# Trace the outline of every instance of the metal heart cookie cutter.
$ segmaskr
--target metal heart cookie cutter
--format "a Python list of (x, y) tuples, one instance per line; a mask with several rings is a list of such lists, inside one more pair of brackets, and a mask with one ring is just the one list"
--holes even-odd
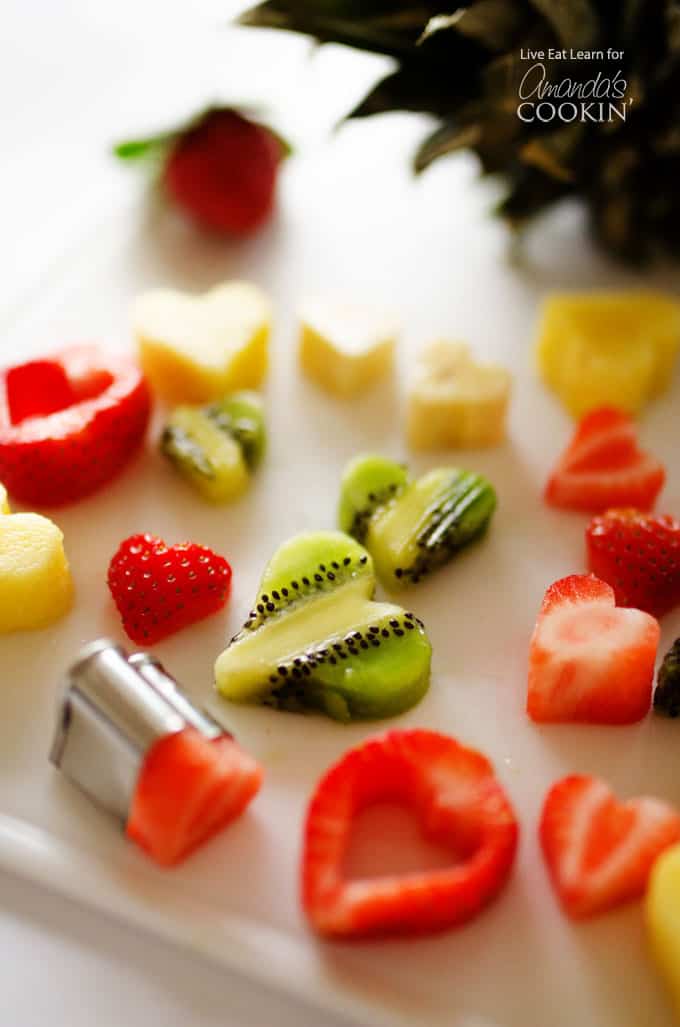
[(65, 775), (95, 802), (126, 822), (145, 755), (160, 738), (192, 727), (211, 740), (230, 734), (207, 713), (197, 708), (180, 690), (177, 683), (154, 657), (142, 652), (128, 655), (122, 647), (106, 639), (100, 639), (85, 646), (67, 672), (65, 688), (59, 707), (56, 730), (49, 758)]

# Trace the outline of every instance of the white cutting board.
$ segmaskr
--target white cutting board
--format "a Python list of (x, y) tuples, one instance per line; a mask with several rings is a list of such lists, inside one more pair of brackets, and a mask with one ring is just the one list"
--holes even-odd
[[(0, 865), (195, 949), (360, 1022), (529, 1027), (671, 1027), (672, 1016), (647, 958), (640, 905), (575, 926), (560, 914), (548, 885), (535, 836), (542, 798), (552, 781), (571, 771), (601, 774), (622, 795), (652, 793), (680, 804), (679, 725), (651, 717), (633, 728), (534, 727), (523, 714), (528, 639), (545, 586), (560, 576), (583, 569), (583, 517), (547, 510), (540, 501), (541, 487), (572, 426), (557, 402), (533, 376), (531, 349), (538, 300), (551, 287), (645, 282), (610, 266), (585, 243), (578, 216), (568, 214), (536, 232), (522, 267), (508, 262), (504, 231), (486, 216), (492, 193), (477, 183), (472, 161), (444, 162), (414, 186), (405, 159), (423, 126), (400, 117), (351, 127), (293, 160), (285, 172), (277, 221), (256, 240), (231, 246), (203, 239), (158, 213), (143, 221), (132, 182), (106, 180), (99, 199), (72, 213), (59, 258), (7, 300), (0, 322), (2, 359), (14, 361), (78, 339), (129, 348), (129, 303), (137, 291), (157, 283), (196, 290), (233, 276), (251, 277), (271, 293), (277, 313), (267, 400), (271, 448), (251, 492), (231, 508), (206, 508), (167, 468), (154, 449), (158, 423), (143, 455), (107, 491), (53, 515), (64, 531), (79, 596), (73, 614), (47, 631), (0, 639)], [(500, 505), (487, 540), (410, 593), (404, 601), (424, 619), (435, 649), (431, 691), (413, 711), (389, 724), (341, 726), (325, 720), (229, 706), (211, 695), (212, 661), (247, 613), (265, 562), (280, 542), (299, 530), (333, 527), (339, 476), (345, 461), (362, 449), (404, 457), (401, 386), (389, 382), (356, 403), (337, 403), (301, 379), (296, 368), (294, 306), (299, 295), (322, 291), (395, 309), (405, 325), (399, 359), (402, 384), (417, 344), (439, 335), (470, 340), (479, 354), (506, 362), (516, 376), (508, 442), (496, 450), (411, 459), (417, 473), (448, 459), (488, 474), (498, 489)], [(116, 825), (60, 778), (47, 761), (60, 673), (84, 642), (103, 634), (125, 641), (104, 584), (108, 560), (122, 538), (138, 530), (205, 543), (227, 556), (234, 566), (234, 592), (225, 612), (158, 645), (156, 653), (196, 699), (209, 705), (265, 767), (266, 785), (247, 815), (178, 870), (161, 873), (121, 837)], [(513, 878), (497, 903), (467, 927), (431, 939), (351, 945), (320, 944), (307, 930), (296, 899), (299, 850), (304, 806), (318, 777), (345, 750), (385, 726), (417, 726), (445, 731), (490, 756), (517, 810), (523, 836)], [(669, 466), (669, 481), (660, 506), (680, 513), (680, 462), (677, 455), (679, 381), (644, 417), (642, 439)], [(663, 623), (663, 651), (680, 632), (680, 615), (674, 613)], [(381, 821), (388, 842), (406, 828), (386, 814)]]

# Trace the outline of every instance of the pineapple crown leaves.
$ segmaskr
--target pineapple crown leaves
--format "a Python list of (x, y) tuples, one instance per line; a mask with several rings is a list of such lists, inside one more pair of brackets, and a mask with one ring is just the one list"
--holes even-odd
[[(441, 156), (469, 147), (477, 154), (484, 172), (503, 175), (508, 194), (498, 210), (513, 224), (521, 224), (569, 194), (579, 197), (587, 204), (596, 236), (614, 254), (637, 262), (664, 248), (680, 257), (680, 193), (675, 184), (680, 176), (680, 0), (537, 0), (468, 0), (446, 11), (439, 3), (386, 0), (268, 0), (242, 15), (241, 24), (290, 30), (390, 56), (396, 65), (348, 116), (363, 117), (398, 109), (433, 114), (439, 122), (413, 158), (416, 171), (422, 171)], [(621, 60), (545, 60), (547, 78), (555, 83), (567, 78), (578, 83), (619, 70), (627, 82), (628, 111), (625, 121), (525, 123), (517, 116), (519, 84), (529, 64), (520, 58), (520, 50), (550, 50), (623, 50)]]

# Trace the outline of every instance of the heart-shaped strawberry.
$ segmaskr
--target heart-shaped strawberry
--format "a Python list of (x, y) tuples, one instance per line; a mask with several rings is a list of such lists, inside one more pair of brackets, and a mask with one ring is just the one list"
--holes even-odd
[(631, 505), (641, 509), (651, 509), (665, 481), (665, 469), (655, 457), (639, 448), (635, 423), (629, 415), (614, 409), (602, 408), (586, 415), (581, 421), (568, 447), (561, 457), (546, 486), (545, 499), (551, 505), (562, 508), (597, 513), (613, 506)]
[(573, 575), (555, 582), (546, 592), (530, 645), (527, 710), (532, 720), (545, 722), (576, 721), (594, 723), (619, 724), (635, 722), (645, 716), (650, 707), (656, 654), (660, 632), (658, 621), (640, 610), (616, 608), (613, 588), (592, 575)]
[(642, 514), (633, 509), (608, 510), (604, 516), (594, 518), (586, 530), (586, 538), (589, 568), (600, 578), (613, 587), (618, 605), (639, 608), (659, 617), (680, 603), (680, 522), (669, 515), (655, 516)]
[(420, 620), (398, 606), (373, 601), (376, 581), (371, 557), (360, 544), (338, 531), (301, 534), (288, 541), (276, 552), (265, 571), (255, 603), (243, 627), (215, 663), (216, 688), (232, 701), (259, 703), (286, 710), (317, 709), (338, 720), (393, 716), (413, 706), (424, 695), (429, 683), (431, 647)]
[(571, 775), (557, 782), (548, 793), (543, 808), (539, 831), (543, 852), (554, 887), (566, 912), (574, 918), (589, 917), (640, 897), (644, 892), (649, 874), (656, 859), (664, 849), (680, 840), (680, 812), (659, 799), (645, 797), (619, 802), (604, 781), (587, 776)]
[(46, 359), (16, 365), (0, 372), (0, 475), (10, 494), (25, 503), (38, 506), (54, 506), (73, 502), (99, 489), (118, 473), (142, 443), (150, 412), (149, 390), (139, 369), (128, 358), (103, 353), (92, 346), (70, 346)]
[[(497, 895), (507, 881), (516, 853), (518, 829), (513, 810), (486, 757), (439, 733), (423, 730), (392, 731), (351, 750), (327, 772), (317, 787), (307, 813), (302, 864), (302, 903), (313, 928), (323, 935), (343, 937), (427, 932), (446, 929), (471, 919)], [(424, 835), (451, 852), (451, 866), (436, 870), (351, 880), (346, 877), (344, 867), (354, 821), (362, 809), (382, 801), (406, 805), (416, 816)]]
[(271, 309), (267, 296), (256, 286), (248, 282), (232, 281), (215, 287), (204, 294), (196, 296), (171, 289), (154, 289), (139, 296), (134, 305), (133, 320), (143, 368), (152, 386), (163, 398), (173, 402), (201, 403), (220, 398), (228, 392), (259, 387), (267, 370)]
[(232, 573), (227, 560), (205, 547), (191, 542), (169, 546), (160, 538), (147, 534), (138, 534), (124, 540), (110, 562), (108, 573), (108, 585), (122, 619), (126, 633), (135, 643), (150, 645), (222, 608), (229, 597)]

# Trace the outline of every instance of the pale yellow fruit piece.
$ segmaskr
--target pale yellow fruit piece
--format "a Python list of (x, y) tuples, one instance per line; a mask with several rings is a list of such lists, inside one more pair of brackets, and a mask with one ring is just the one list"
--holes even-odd
[(10, 509), (9, 502), (8, 502), (6, 489), (0, 484), (0, 514), (10, 514)]
[(300, 323), (299, 357), (302, 368), (306, 375), (330, 393), (346, 398), (362, 393), (392, 371), (397, 330), (394, 321), (386, 314), (319, 298), (310, 298), (302, 304), (299, 311)]
[(649, 942), (654, 959), (669, 989), (678, 1017), (680, 1017), (680, 845), (675, 845), (662, 854), (654, 865), (649, 882), (645, 906), (645, 915)]
[(670, 383), (680, 344), (680, 304), (667, 296), (652, 292), (594, 292), (556, 294), (545, 301), (538, 335), (537, 358), (539, 370), (546, 383), (555, 390), (570, 413), (577, 417), (601, 406), (610, 406), (636, 413), (654, 396), (666, 389)]
[(73, 584), (63, 545), (63, 535), (57, 526), (47, 518), (31, 513), (10, 514), (6, 503), (4, 489), (0, 488), (0, 507), (4, 510), (0, 520), (0, 633), (45, 627), (63, 616), (71, 608), (73, 596)]
[(268, 369), (268, 345), (271, 327), (271, 308), (268, 298), (260, 288), (248, 282), (232, 282), (215, 287), (205, 294), (195, 296), (168, 289), (154, 289), (139, 296), (133, 307), (133, 327), (138, 343), (142, 367), (153, 389), (166, 400), (173, 402), (199, 403), (218, 398), (228, 392), (246, 388), (257, 388), (262, 382)]
[(476, 363), (466, 344), (438, 340), (426, 347), (420, 356), (408, 395), (407, 416), (407, 438), (411, 447), (420, 450), (456, 447), (484, 447), (500, 443), (505, 436), (506, 419), (511, 390), (511, 375), (500, 365)]

